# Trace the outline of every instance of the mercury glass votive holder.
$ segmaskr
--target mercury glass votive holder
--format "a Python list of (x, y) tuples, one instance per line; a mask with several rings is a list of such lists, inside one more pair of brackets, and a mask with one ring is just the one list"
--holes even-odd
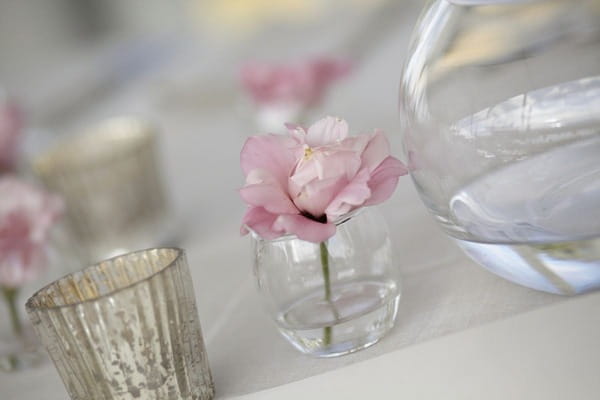
[(41, 289), (27, 301), (26, 308), (35, 330), (54, 363), (72, 400), (159, 400), (204, 400), (214, 398), (214, 389), (198, 317), (193, 286), (184, 251), (176, 248), (158, 248), (130, 253), (104, 261), (62, 278)]
[(156, 152), (156, 133), (149, 124), (134, 118), (121, 117), (107, 120), (78, 135), (69, 138), (36, 157), (33, 162), (34, 172), (49, 189), (61, 195), (66, 204), (68, 234), (77, 245), (79, 258), (87, 264), (137, 249), (163, 245), (169, 230), (165, 225), (168, 220), (164, 189), (161, 181)]

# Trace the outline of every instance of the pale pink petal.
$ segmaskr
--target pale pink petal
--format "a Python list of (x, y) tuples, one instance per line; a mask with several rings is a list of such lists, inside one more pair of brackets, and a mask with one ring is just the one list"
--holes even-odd
[(240, 79), (243, 87), (256, 103), (260, 105), (269, 105), (285, 103), (296, 103), (307, 105), (312, 101), (315, 82), (311, 72), (306, 64), (290, 65), (284, 65), (254, 62), (243, 65), (240, 71)]
[(284, 124), (287, 130), (289, 135), (297, 142), (297, 148), (296, 146), (297, 151), (295, 154), (295, 158), (298, 159), (303, 156), (304, 147), (306, 146), (306, 128), (299, 125), (288, 122)]
[(250, 171), (246, 176), (245, 185), (256, 184), (267, 184), (278, 183), (277, 179), (273, 175), (271, 172), (266, 170), (257, 168)]
[(346, 185), (330, 203), (325, 210), (325, 212), (330, 220), (345, 214), (362, 205), (372, 194), (370, 189), (368, 183), (370, 177), (367, 169), (363, 169)]
[(317, 179), (319, 172), (316, 162), (313, 160), (306, 160), (301, 158), (297, 165), (295, 170), (288, 179), (288, 193), (292, 199), (296, 197), (301, 191), (304, 186), (313, 180)]
[(0, 221), (0, 259), (5, 257), (12, 252), (19, 248), (29, 244), (32, 241), (31, 238), (32, 225), (29, 217), (24, 210), (15, 209), (11, 212), (3, 216)]
[(374, 170), (368, 183), (372, 193), (371, 197), (365, 202), (364, 206), (378, 204), (388, 199), (393, 193), (397, 185), (399, 177), (407, 174), (408, 170), (405, 165), (394, 157), (389, 156)]
[(240, 70), (240, 79), (242, 86), (258, 105), (269, 105), (285, 103), (293, 103), (308, 107), (319, 102), (332, 82), (347, 74), (351, 65), (345, 61), (325, 58), (286, 64), (264, 63), (253, 62), (244, 64)]
[(20, 248), (5, 254), (0, 260), (0, 286), (12, 288), (18, 288), (35, 279), (46, 269), (47, 263), (46, 246), (32, 243), (21, 243)]
[(342, 176), (349, 180), (353, 178), (359, 170), (361, 166), (361, 159), (358, 153), (341, 149), (339, 151), (329, 152), (317, 152), (315, 158), (320, 172), (319, 177), (325, 179)]
[(350, 181), (358, 171), (361, 165), (360, 156), (355, 152), (344, 150), (336, 151), (315, 151), (308, 159), (304, 158), (299, 161), (290, 178), (293, 185), (289, 189), (293, 197), (295, 193), (291, 188), (294, 187), (302, 187), (316, 179), (326, 179), (344, 177)]
[(372, 173), (390, 154), (389, 144), (384, 134), (380, 131), (376, 131), (372, 136), (368, 144), (362, 154), (362, 161), (363, 167), (367, 167)]
[(334, 197), (347, 185), (348, 181), (343, 177), (335, 177), (322, 180), (315, 180), (304, 187), (297, 197), (294, 198), (294, 203), (299, 210), (307, 213), (318, 218), (326, 213), (326, 209)]
[(247, 139), (241, 151), (240, 158), (240, 163), (243, 171), (246, 177), (253, 169), (263, 169), (271, 173), (284, 188), (287, 183), (287, 179), (296, 162), (294, 150), (298, 145), (297, 141), (291, 138), (280, 135), (265, 135), (261, 136), (253, 136)]
[(238, 191), (241, 197), (248, 205), (265, 208), (268, 211), (274, 213), (296, 213), (297, 210), (293, 203), (287, 195), (278, 184), (252, 184), (245, 186)]
[(289, 134), (293, 136), (294, 135), (299, 133), (303, 135), (303, 137), (306, 133), (306, 129), (302, 126), (298, 124), (287, 122), (284, 125), (288, 131)]
[(328, 116), (316, 122), (308, 128), (306, 139), (307, 144), (312, 147), (318, 147), (342, 141), (347, 137), (349, 128), (347, 122), (339, 118)]
[(284, 231), (284, 232), (296, 235), (300, 239), (315, 243), (323, 242), (331, 237), (335, 234), (336, 228), (333, 223), (322, 223), (314, 221), (301, 215), (280, 215), (273, 225), (275, 229)]
[(350, 136), (345, 139), (340, 143), (340, 147), (349, 150), (356, 152), (358, 154), (362, 154), (365, 149), (371, 140), (372, 136), (367, 134), (362, 134), (364, 135)]
[(331, 82), (347, 75), (352, 70), (352, 63), (348, 60), (339, 60), (326, 58), (323, 58), (312, 61), (312, 67), (317, 80), (321, 86), (329, 85)]
[(65, 208), (64, 202), (60, 197), (53, 195), (47, 195), (44, 200), (42, 207), (42, 211), (38, 217), (38, 223), (31, 232), (32, 238), (35, 242), (42, 242), (47, 241), (51, 226), (64, 214)]
[(287, 85), (289, 79), (285, 79), (286, 71), (280, 66), (262, 63), (250, 62), (242, 66), (240, 70), (240, 80), (243, 87), (256, 103), (263, 104), (275, 102), (281, 99), (282, 85)]
[(50, 228), (62, 211), (62, 202), (55, 197), (43, 191), (12, 176), (8, 175), (0, 178), (0, 286), (15, 287), (21, 286), (36, 277), (46, 265), (45, 251)]
[(240, 231), (241, 235), (246, 235), (251, 230), (263, 238), (269, 240), (274, 239), (281, 236), (282, 232), (273, 229), (273, 225), (278, 216), (275, 214), (270, 213), (261, 207), (250, 207), (246, 212), (242, 220), (242, 225)]

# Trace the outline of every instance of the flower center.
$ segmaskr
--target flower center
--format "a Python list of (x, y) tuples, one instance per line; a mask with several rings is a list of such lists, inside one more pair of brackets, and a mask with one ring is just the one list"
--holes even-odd
[(313, 154), (313, 149), (310, 147), (306, 147), (304, 150), (304, 160), (307, 161), (311, 159)]
[(309, 213), (302, 210), (301, 215), (311, 220), (321, 223), (326, 224), (327, 222), (327, 216), (326, 214), (322, 214), (320, 217), (316, 217)]

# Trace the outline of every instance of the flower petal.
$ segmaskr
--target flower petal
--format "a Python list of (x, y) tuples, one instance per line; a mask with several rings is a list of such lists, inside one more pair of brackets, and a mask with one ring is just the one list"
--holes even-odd
[(343, 140), (340, 144), (344, 149), (353, 151), (361, 155), (371, 140), (373, 135), (365, 134), (361, 134), (363, 135), (350, 136)]
[(326, 209), (334, 197), (347, 185), (348, 181), (345, 177), (335, 177), (322, 180), (315, 180), (304, 186), (298, 196), (293, 199), (294, 203), (299, 210), (307, 213), (318, 218), (325, 214)]
[(389, 143), (382, 131), (378, 130), (373, 134), (361, 157), (362, 159), (362, 165), (367, 167), (372, 173), (390, 154), (390, 148)]
[(335, 80), (345, 76), (352, 70), (353, 65), (349, 60), (323, 58), (312, 61), (311, 65), (315, 79), (320, 85), (324, 86)]
[(354, 179), (345, 186), (330, 203), (325, 210), (325, 212), (330, 220), (345, 214), (362, 205), (372, 194), (368, 185), (369, 177), (369, 171), (365, 168), (360, 171), (354, 178)]
[(253, 136), (247, 139), (241, 151), (240, 158), (240, 163), (243, 171), (246, 177), (253, 169), (263, 169), (271, 173), (284, 188), (287, 184), (287, 179), (295, 164), (294, 150), (298, 145), (297, 140), (281, 135), (264, 135), (262, 136)]
[(255, 184), (250, 184), (245, 186), (238, 191), (242, 199), (249, 205), (257, 207), (262, 207), (272, 213), (297, 213), (298, 211), (291, 200), (283, 190), (279, 184), (275, 183), (259, 183)]
[(319, 223), (301, 215), (288, 215), (280, 215), (275, 222), (273, 226), (276, 230), (281, 230), (291, 234), (295, 234), (300, 239), (315, 243), (319, 243), (328, 239), (334, 235), (337, 227), (332, 223)]
[(312, 147), (318, 147), (323, 146), (344, 140), (348, 135), (349, 126), (347, 122), (339, 118), (328, 116), (316, 122), (308, 128), (306, 139), (307, 144)]
[(263, 238), (269, 240), (279, 237), (283, 233), (280, 231), (273, 230), (273, 224), (278, 216), (275, 214), (270, 213), (262, 207), (250, 207), (246, 212), (242, 220), (242, 225), (239, 232), (243, 235), (246, 235), (251, 230)]
[(47, 241), (52, 224), (62, 214), (62, 201), (56, 197), (11, 175), (0, 176), (0, 286), (13, 287), (18, 287), (38, 276), (39, 272), (46, 267), (46, 255)]
[(408, 173), (408, 170), (406, 166), (396, 158), (389, 156), (373, 171), (369, 180), (368, 185), (372, 193), (371, 197), (364, 203), (364, 206), (378, 204), (388, 199), (393, 193), (397, 185), (399, 177)]
[(348, 181), (352, 179), (358, 171), (361, 165), (361, 160), (358, 154), (352, 151), (342, 150), (338, 151), (315, 151), (309, 160), (301, 159), (298, 163), (290, 178), (290, 193), (293, 197), (295, 193), (292, 188), (298, 187), (302, 187), (317, 179), (321, 180), (325, 179), (345, 177)]
[(38, 244), (31, 242), (22, 242), (18, 248), (4, 254), (0, 259), (0, 285), (9, 288), (18, 288), (22, 286), (26, 283), (36, 279), (47, 266), (47, 257), (45, 244)]

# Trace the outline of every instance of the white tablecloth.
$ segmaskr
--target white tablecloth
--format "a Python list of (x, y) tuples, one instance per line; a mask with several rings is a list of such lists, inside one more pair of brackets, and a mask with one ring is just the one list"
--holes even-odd
[[(511, 284), (487, 272), (468, 259), (435, 225), (418, 198), (409, 177), (402, 179), (395, 196), (381, 208), (390, 223), (398, 264), (403, 276), (402, 295), (396, 327), (382, 342), (364, 351), (336, 359), (313, 359), (298, 353), (280, 337), (260, 305), (251, 270), (250, 239), (238, 237), (239, 223), (244, 207), (235, 190), (243, 183), (239, 165), (239, 151), (245, 138), (254, 131), (246, 116), (240, 115), (230, 57), (219, 61), (209, 60), (205, 65), (194, 59), (193, 51), (183, 51), (180, 56), (149, 76), (119, 88), (69, 120), (65, 127), (77, 126), (108, 116), (133, 113), (157, 122), (162, 129), (161, 154), (166, 179), (181, 234), (177, 244), (187, 249), (196, 291), (201, 321), (219, 398), (245, 394), (289, 383), (439, 337), (527, 311), (563, 299)], [(365, 131), (377, 127), (384, 129), (391, 138), (395, 153), (399, 152), (399, 125), (396, 107), (400, 71), (415, 13), (414, 7), (386, 37), (373, 44), (369, 56), (358, 68), (352, 78), (339, 85), (323, 106), (324, 113), (341, 116), (348, 120), (352, 131)], [(66, 395), (58, 376), (50, 364), (39, 368), (9, 375), (0, 375), (0, 392), (2, 400), (33, 399), (65, 399)], [(178, 94), (177, 88), (188, 87), (186, 94)], [(193, 66), (201, 64), (197, 73), (191, 73)]]
[(596, 311), (600, 305), (600, 293), (594, 293), (530, 312), (518, 315), (421, 344), (390, 352), (378, 357), (283, 386), (235, 398), (235, 400), (267, 400), (276, 399), (297, 400), (309, 398), (335, 400), (359, 400), (367, 398), (382, 400), (413, 399), (450, 400), (480, 399), (493, 400), (517, 399), (538, 400), (597, 399), (600, 392), (600, 381), (596, 378), (600, 365), (600, 350), (596, 344), (600, 335), (600, 317)]

